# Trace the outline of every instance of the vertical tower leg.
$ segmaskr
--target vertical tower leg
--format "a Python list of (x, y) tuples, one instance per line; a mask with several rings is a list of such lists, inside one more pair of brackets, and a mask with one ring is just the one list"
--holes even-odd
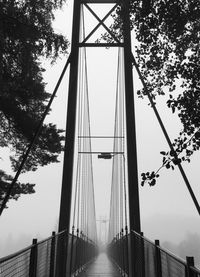
[[(70, 68), (69, 82), (68, 101), (66, 131), (65, 147), (64, 154), (63, 173), (60, 208), (59, 227), (59, 232), (66, 230), (69, 232), (70, 224), (71, 203), (72, 191), (73, 173), (74, 151), (75, 139), (76, 119), (77, 97), (78, 68), (79, 45), (80, 19), (80, 0), (74, 0), (73, 22), (72, 33), (71, 55)], [(57, 258), (56, 277), (66, 277), (66, 262), (68, 250), (68, 244), (67, 237), (63, 240), (58, 241), (57, 254)]]
[[(124, 48), (125, 86), (125, 95), (126, 117), (127, 153), (128, 171), (129, 211), (129, 215), (130, 229), (135, 231), (140, 232), (140, 215), (139, 202), (138, 179), (137, 158), (136, 137), (135, 114), (134, 102), (133, 85), (133, 78), (131, 58), (132, 53), (131, 50), (131, 37), (130, 28), (129, 1), (123, 1), (123, 26)], [(136, 277), (137, 271), (137, 258), (134, 247), (134, 237), (130, 235), (130, 253), (129, 257), (130, 261), (129, 263), (130, 267), (130, 276)]]
[(76, 119), (77, 97), (78, 68), (79, 42), (80, 18), (80, 1), (74, 0), (74, 5), (73, 26), (72, 33), (71, 56), (71, 61), (69, 81), (68, 104), (67, 111), (66, 134), (64, 155), (63, 174), (62, 184), (61, 199), (60, 209), (59, 228), (59, 232), (69, 228), (70, 222), (71, 198), (72, 191), (73, 171), (74, 152), (75, 136)]
[(124, 1), (123, 23), (124, 41), (124, 55), (125, 77), (125, 94), (126, 116), (126, 121), (127, 143), (128, 181), (129, 195), (129, 203), (130, 225), (130, 229), (135, 231), (140, 232), (140, 216), (139, 203), (138, 180), (137, 158), (136, 139), (135, 114), (134, 101), (133, 86), (133, 82), (132, 65), (131, 58), (132, 54), (131, 49), (131, 36), (130, 31), (129, 8), (129, 1)]

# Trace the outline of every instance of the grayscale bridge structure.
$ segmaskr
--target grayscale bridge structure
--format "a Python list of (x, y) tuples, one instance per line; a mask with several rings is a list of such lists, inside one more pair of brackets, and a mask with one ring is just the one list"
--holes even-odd
[[(7, 257), (0, 258), (0, 277), (22, 276), (37, 277), (67, 277), (71, 276), (98, 277), (116, 277), (120, 276), (143, 277), (200, 277), (200, 271), (195, 267), (193, 257), (187, 257), (183, 260), (161, 248), (158, 240), (151, 242), (141, 233), (139, 201), (135, 121), (133, 83), (133, 66), (135, 69), (141, 82), (169, 146), (173, 152), (173, 147), (141, 72), (131, 49), (131, 39), (129, 9), (129, 0), (74, 0), (74, 8), (71, 47), (71, 53), (58, 82), (41, 123), (42, 124), (67, 69), (69, 66), (69, 82), (65, 148), (60, 209), (59, 228), (57, 233), (53, 232), (49, 238), (39, 242), (35, 238), (31, 246)], [(90, 110), (88, 88), (87, 51), (89, 47), (96, 49), (101, 48), (118, 48), (117, 75), (115, 109), (114, 132), (113, 136), (108, 138), (113, 139), (113, 149), (108, 152), (94, 152), (91, 143), (92, 136), (90, 122)], [(100, 250), (98, 245), (95, 206), (93, 168), (93, 155), (97, 155), (99, 159), (112, 159), (112, 174), (109, 227), (108, 234), (108, 244)], [(199, 213), (199, 206), (182, 166), (178, 164), (179, 169)], [(84, 18), (85, 11), (95, 18), (97, 25), (88, 33), (87, 22)], [(94, 9), (94, 5), (99, 7), (108, 5), (110, 11), (101, 19)], [(105, 20), (117, 14), (120, 28), (113, 29)], [(17, 179), (31, 149), (30, 145), (15, 179), (11, 185), (10, 192)], [(93, 36), (101, 28), (105, 29), (101, 39), (93, 40)], [(9, 194), (2, 204), (1, 214), (8, 199)], [(39, 136), (40, 125), (34, 139)]]

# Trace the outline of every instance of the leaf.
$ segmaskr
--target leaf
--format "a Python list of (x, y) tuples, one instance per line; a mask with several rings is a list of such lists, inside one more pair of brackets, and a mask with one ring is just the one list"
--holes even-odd
[(165, 158), (164, 156), (162, 161), (164, 165), (166, 161), (166, 157)]
[(150, 180), (151, 179), (155, 178), (155, 172), (153, 171), (150, 176)]
[(150, 186), (154, 186), (156, 183), (156, 179), (153, 179), (149, 184)]
[(142, 181), (141, 184), (141, 186), (144, 186), (144, 181)]
[(168, 169), (170, 168), (170, 163), (169, 162), (164, 166)]
[(200, 132), (196, 132), (195, 134), (195, 138), (198, 139), (200, 139)]

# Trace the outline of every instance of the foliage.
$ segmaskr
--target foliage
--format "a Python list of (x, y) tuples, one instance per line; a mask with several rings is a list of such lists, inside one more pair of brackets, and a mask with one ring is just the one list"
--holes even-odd
[[(134, 30), (137, 41), (136, 52), (136, 57), (142, 73), (153, 98), (155, 100), (157, 96), (165, 94), (167, 89), (170, 93), (169, 98), (166, 104), (171, 109), (172, 113), (177, 113), (183, 126), (179, 136), (174, 140), (173, 145), (178, 158), (174, 159), (174, 153), (162, 151), (163, 159), (163, 165), (160, 167), (173, 168), (177, 164), (185, 160), (189, 162), (192, 154), (200, 148), (200, 110), (199, 106), (200, 102), (200, 52), (199, 48), (200, 34), (200, 1), (198, 0), (137, 0), (132, 0), (130, 8), (131, 20), (131, 28)], [(118, 9), (114, 17), (114, 23), (112, 28), (115, 33), (122, 32), (122, 26), (120, 18), (122, 10)], [(154, 185), (156, 176), (155, 171), (151, 173), (142, 175), (143, 183), (148, 180), (150, 185)], [(138, 96), (142, 98), (146, 95), (143, 89), (138, 92)]]
[[(61, 53), (67, 53), (68, 41), (61, 35), (55, 33), (52, 27), (52, 22), (54, 18), (53, 11), (58, 8), (61, 8), (65, 0), (4, 0), (0, 2), (0, 147), (11, 147), (13, 154), (10, 158), (12, 164), (12, 168), (16, 171), (18, 167), (20, 159), (24, 152), (27, 146), (31, 142), (40, 119), (44, 111), (50, 96), (45, 90), (45, 84), (42, 77), (44, 70), (41, 64), (40, 59), (44, 57), (50, 59), (53, 63)], [(41, 130), (41, 134), (37, 140), (25, 165), (24, 170), (36, 170), (38, 166), (43, 166), (53, 162), (58, 162), (58, 156), (62, 149), (62, 130), (57, 129), (54, 124), (45, 124)], [(18, 182), (11, 198), (19, 198), (16, 195), (23, 193), (33, 193), (33, 186), (29, 184), (19, 184)], [(1, 171), (1, 176), (0, 180), (1, 186), (1, 198), (11, 177)], [(4, 184), (1, 178), (5, 178), (6, 182)]]
[[(20, 196), (22, 194), (30, 194), (35, 192), (34, 187), (36, 185), (28, 183), (24, 184), (19, 182), (17, 183), (16, 184), (14, 190), (11, 191), (10, 199), (17, 200)], [(9, 175), (7, 175), (4, 171), (0, 170), (0, 188), (1, 186), (0, 193), (0, 205), (5, 196), (6, 191), (9, 189), (10, 184), (12, 181), (13, 177)]]

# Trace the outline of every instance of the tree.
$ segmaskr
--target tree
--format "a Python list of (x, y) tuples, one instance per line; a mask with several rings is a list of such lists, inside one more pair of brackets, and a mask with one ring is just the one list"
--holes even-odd
[[(159, 95), (163, 95), (169, 92), (169, 98), (166, 104), (171, 109), (172, 113), (177, 113), (183, 126), (178, 137), (174, 140), (173, 145), (175, 152), (171, 151), (162, 151), (163, 158), (161, 167), (172, 168), (179, 163), (186, 161), (190, 162), (191, 155), (200, 148), (200, 110), (199, 106), (200, 102), (200, 53), (199, 49), (200, 37), (200, 2), (197, 0), (154, 0), (131, 0), (130, 12), (131, 18), (131, 28), (135, 33), (137, 41), (136, 54), (136, 59), (149, 90), (155, 102)], [(112, 26), (113, 32), (121, 34), (122, 29), (120, 17), (123, 10), (119, 8), (114, 16), (114, 23)], [(143, 183), (148, 180), (150, 185), (155, 185), (155, 178), (158, 176), (156, 172), (145, 174), (142, 175)], [(143, 98), (146, 94), (145, 90), (143, 89), (137, 92), (139, 97)]]
[[(60, 35), (55, 33), (52, 27), (52, 22), (54, 18), (53, 10), (61, 8), (65, 0), (46, 0), (42, 1), (38, 0), (4, 0), (0, 2), (0, 147), (11, 147), (13, 154), (10, 158), (13, 170), (17, 170), (22, 156), (25, 150), (32, 139), (41, 117), (44, 112), (48, 100), (50, 96), (45, 90), (45, 84), (43, 80), (42, 73), (45, 71), (40, 62), (41, 58), (46, 58), (54, 62), (60, 54), (67, 53), (68, 43), (67, 39)], [(58, 156), (62, 150), (62, 142), (64, 138), (62, 134), (62, 130), (56, 128), (55, 124), (44, 124), (41, 130), (41, 133), (34, 146), (24, 167), (24, 171), (35, 170), (40, 166), (46, 165), (52, 162), (58, 162)], [(17, 199), (21, 193), (34, 193), (33, 184), (23, 184), (17, 183), (12, 193), (11, 198)], [(6, 192), (11, 176), (0, 170), (0, 199), (1, 201)]]

